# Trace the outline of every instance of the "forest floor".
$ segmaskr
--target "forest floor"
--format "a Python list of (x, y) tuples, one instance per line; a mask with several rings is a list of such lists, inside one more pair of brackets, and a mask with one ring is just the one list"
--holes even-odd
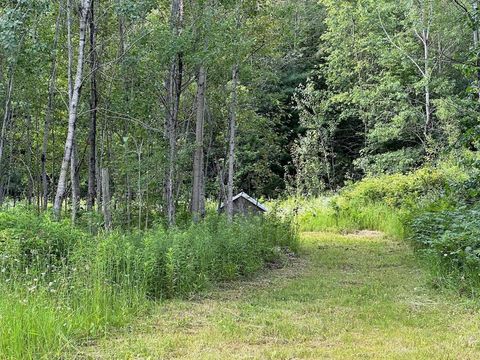
[(108, 359), (333, 359), (480, 359), (480, 311), (473, 301), (450, 292), (433, 289), (429, 284), (428, 274), (421, 266), (408, 245), (374, 232), (361, 232), (356, 234), (306, 233), (302, 234), (302, 253), (299, 259), (283, 269), (269, 271), (250, 281), (236, 282), (189, 300), (173, 300), (158, 305), (151, 316), (139, 320), (129, 328), (82, 350), (81, 358)]

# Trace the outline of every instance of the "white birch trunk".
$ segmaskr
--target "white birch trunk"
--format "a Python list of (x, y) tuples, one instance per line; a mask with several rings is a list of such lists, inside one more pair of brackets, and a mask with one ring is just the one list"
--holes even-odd
[(8, 123), (10, 118), (11, 109), (11, 102), (13, 90), (14, 76), (14, 71), (12, 66), (9, 70), (9, 75), (7, 89), (7, 94), (5, 102), (4, 114), (3, 119), (0, 135), (0, 166), (2, 165), (3, 155), (5, 143), (6, 133)]
[(203, 209), (204, 183), (203, 179), (204, 175), (203, 171), (204, 157), (204, 131), (205, 109), (206, 75), (207, 76), (205, 68), (201, 66), (198, 74), (197, 89), (196, 124), (196, 138), (194, 159), (193, 174), (192, 207), (193, 221), (198, 222), (203, 215)]
[(237, 105), (237, 96), (238, 74), (238, 65), (234, 65), (232, 72), (232, 95), (229, 122), (229, 142), (228, 171), (227, 194), (227, 202), (226, 206), (228, 222), (233, 220), (233, 197), (234, 175), (235, 148)]
[(69, 107), (68, 131), (64, 149), (64, 154), (61, 167), (54, 204), (54, 214), (57, 220), (60, 218), (62, 200), (65, 194), (66, 184), (66, 179), (72, 151), (72, 146), (75, 135), (75, 129), (77, 118), (77, 109), (79, 101), (81, 89), (83, 72), (84, 56), (86, 37), (86, 22), (88, 14), (90, 10), (91, 0), (83, 0), (80, 15), (80, 28), (79, 33), (80, 37), (78, 47), (77, 69)]

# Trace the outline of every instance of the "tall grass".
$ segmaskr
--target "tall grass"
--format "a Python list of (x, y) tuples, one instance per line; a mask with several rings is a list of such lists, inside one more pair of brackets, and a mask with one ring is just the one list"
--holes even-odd
[(456, 209), (433, 212), (426, 212), (416, 217), (411, 224), (411, 234), (410, 239), (424, 258), (434, 274), (433, 280), (435, 284), (458, 289), (465, 293), (476, 295), (480, 294), (480, 209), (477, 205), (472, 207), (460, 207)]
[(159, 227), (144, 233), (125, 234), (118, 232), (91, 237), (66, 223), (54, 223), (47, 217), (39, 217), (27, 211), (15, 209), (0, 214), (0, 343), (0, 358), (13, 359), (55, 358), (72, 351), (81, 343), (109, 332), (112, 327), (125, 325), (136, 315), (147, 310), (154, 300), (189, 295), (219, 282), (250, 276), (264, 267), (266, 263), (283, 261), (285, 247), (295, 250), (298, 237), (288, 221), (281, 221), (275, 217), (240, 219), (229, 225), (223, 217), (211, 217), (204, 222), (181, 229), (166, 230)]
[(391, 236), (403, 238), (405, 230), (401, 212), (383, 204), (370, 204), (360, 207), (350, 207), (347, 209), (341, 209), (334, 205), (324, 207), (302, 213), (299, 217), (300, 228), (304, 231), (320, 231), (343, 232), (349, 232), (359, 230), (372, 230), (381, 231)]
[(451, 168), (424, 168), (405, 175), (399, 174), (368, 178), (348, 186), (341, 190), (338, 194), (314, 199), (296, 198), (289, 199), (277, 205), (286, 212), (293, 212), (296, 216), (301, 231), (332, 231), (339, 232), (361, 230), (375, 230), (384, 232), (392, 237), (403, 238), (407, 236), (410, 219), (417, 213), (421, 212), (435, 204), (436, 207), (448, 206), (448, 202), (441, 202), (448, 198), (448, 186), (455, 175)]
[(327, 197), (312, 199), (293, 198), (277, 204), (285, 212), (295, 213), (301, 231), (329, 231), (338, 232), (362, 230), (377, 230), (397, 238), (408, 240), (415, 248), (432, 275), (432, 283), (439, 286), (458, 289), (465, 293), (476, 295), (480, 293), (480, 207), (478, 206), (480, 177), (478, 170), (446, 165), (438, 168), (427, 167), (405, 175), (399, 174), (368, 178), (348, 186), (337, 194)]

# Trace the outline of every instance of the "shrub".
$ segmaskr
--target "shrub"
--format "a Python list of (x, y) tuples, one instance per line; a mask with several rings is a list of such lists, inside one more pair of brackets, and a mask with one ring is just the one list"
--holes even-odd
[(438, 212), (427, 212), (415, 217), (411, 224), (411, 233), (409, 238), (426, 257), (436, 274), (436, 280), (450, 286), (459, 287), (472, 293), (477, 293), (480, 288), (480, 209), (476, 207), (472, 208), (463, 207), (457, 209)]
[(39, 216), (34, 213), (21, 208), (15, 208), (7, 211), (0, 212), (0, 265), (5, 269), (13, 269), (22, 270), (33, 267), (52, 266), (59, 266), (67, 262), (70, 254), (77, 244), (85, 240), (86, 234), (80, 230), (70, 226), (68, 222), (53, 222), (50, 217), (46, 215)]
[(339, 193), (329, 198), (297, 200), (298, 219), (300, 228), (305, 231), (349, 231), (366, 229), (383, 231), (392, 236), (403, 238), (408, 230), (405, 225), (415, 214), (427, 210), (438, 210), (450, 208), (457, 200), (454, 189), (469, 179), (458, 167), (445, 167), (438, 168), (428, 167), (420, 169), (406, 175), (398, 174), (369, 178), (347, 186)]

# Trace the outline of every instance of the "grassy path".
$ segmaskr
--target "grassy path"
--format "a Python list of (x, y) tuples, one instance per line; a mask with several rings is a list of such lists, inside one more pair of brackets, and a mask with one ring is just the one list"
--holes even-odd
[(121, 359), (321, 359), (480, 359), (480, 313), (468, 300), (432, 290), (427, 286), (428, 280), (424, 271), (419, 267), (407, 246), (374, 233), (368, 233), (344, 236), (324, 233), (305, 233), (302, 238), (305, 261), (299, 261), (290, 267), (267, 274), (251, 282), (237, 283), (190, 301), (171, 301), (159, 306), (152, 317), (117, 335), (86, 350), (88, 358)]

